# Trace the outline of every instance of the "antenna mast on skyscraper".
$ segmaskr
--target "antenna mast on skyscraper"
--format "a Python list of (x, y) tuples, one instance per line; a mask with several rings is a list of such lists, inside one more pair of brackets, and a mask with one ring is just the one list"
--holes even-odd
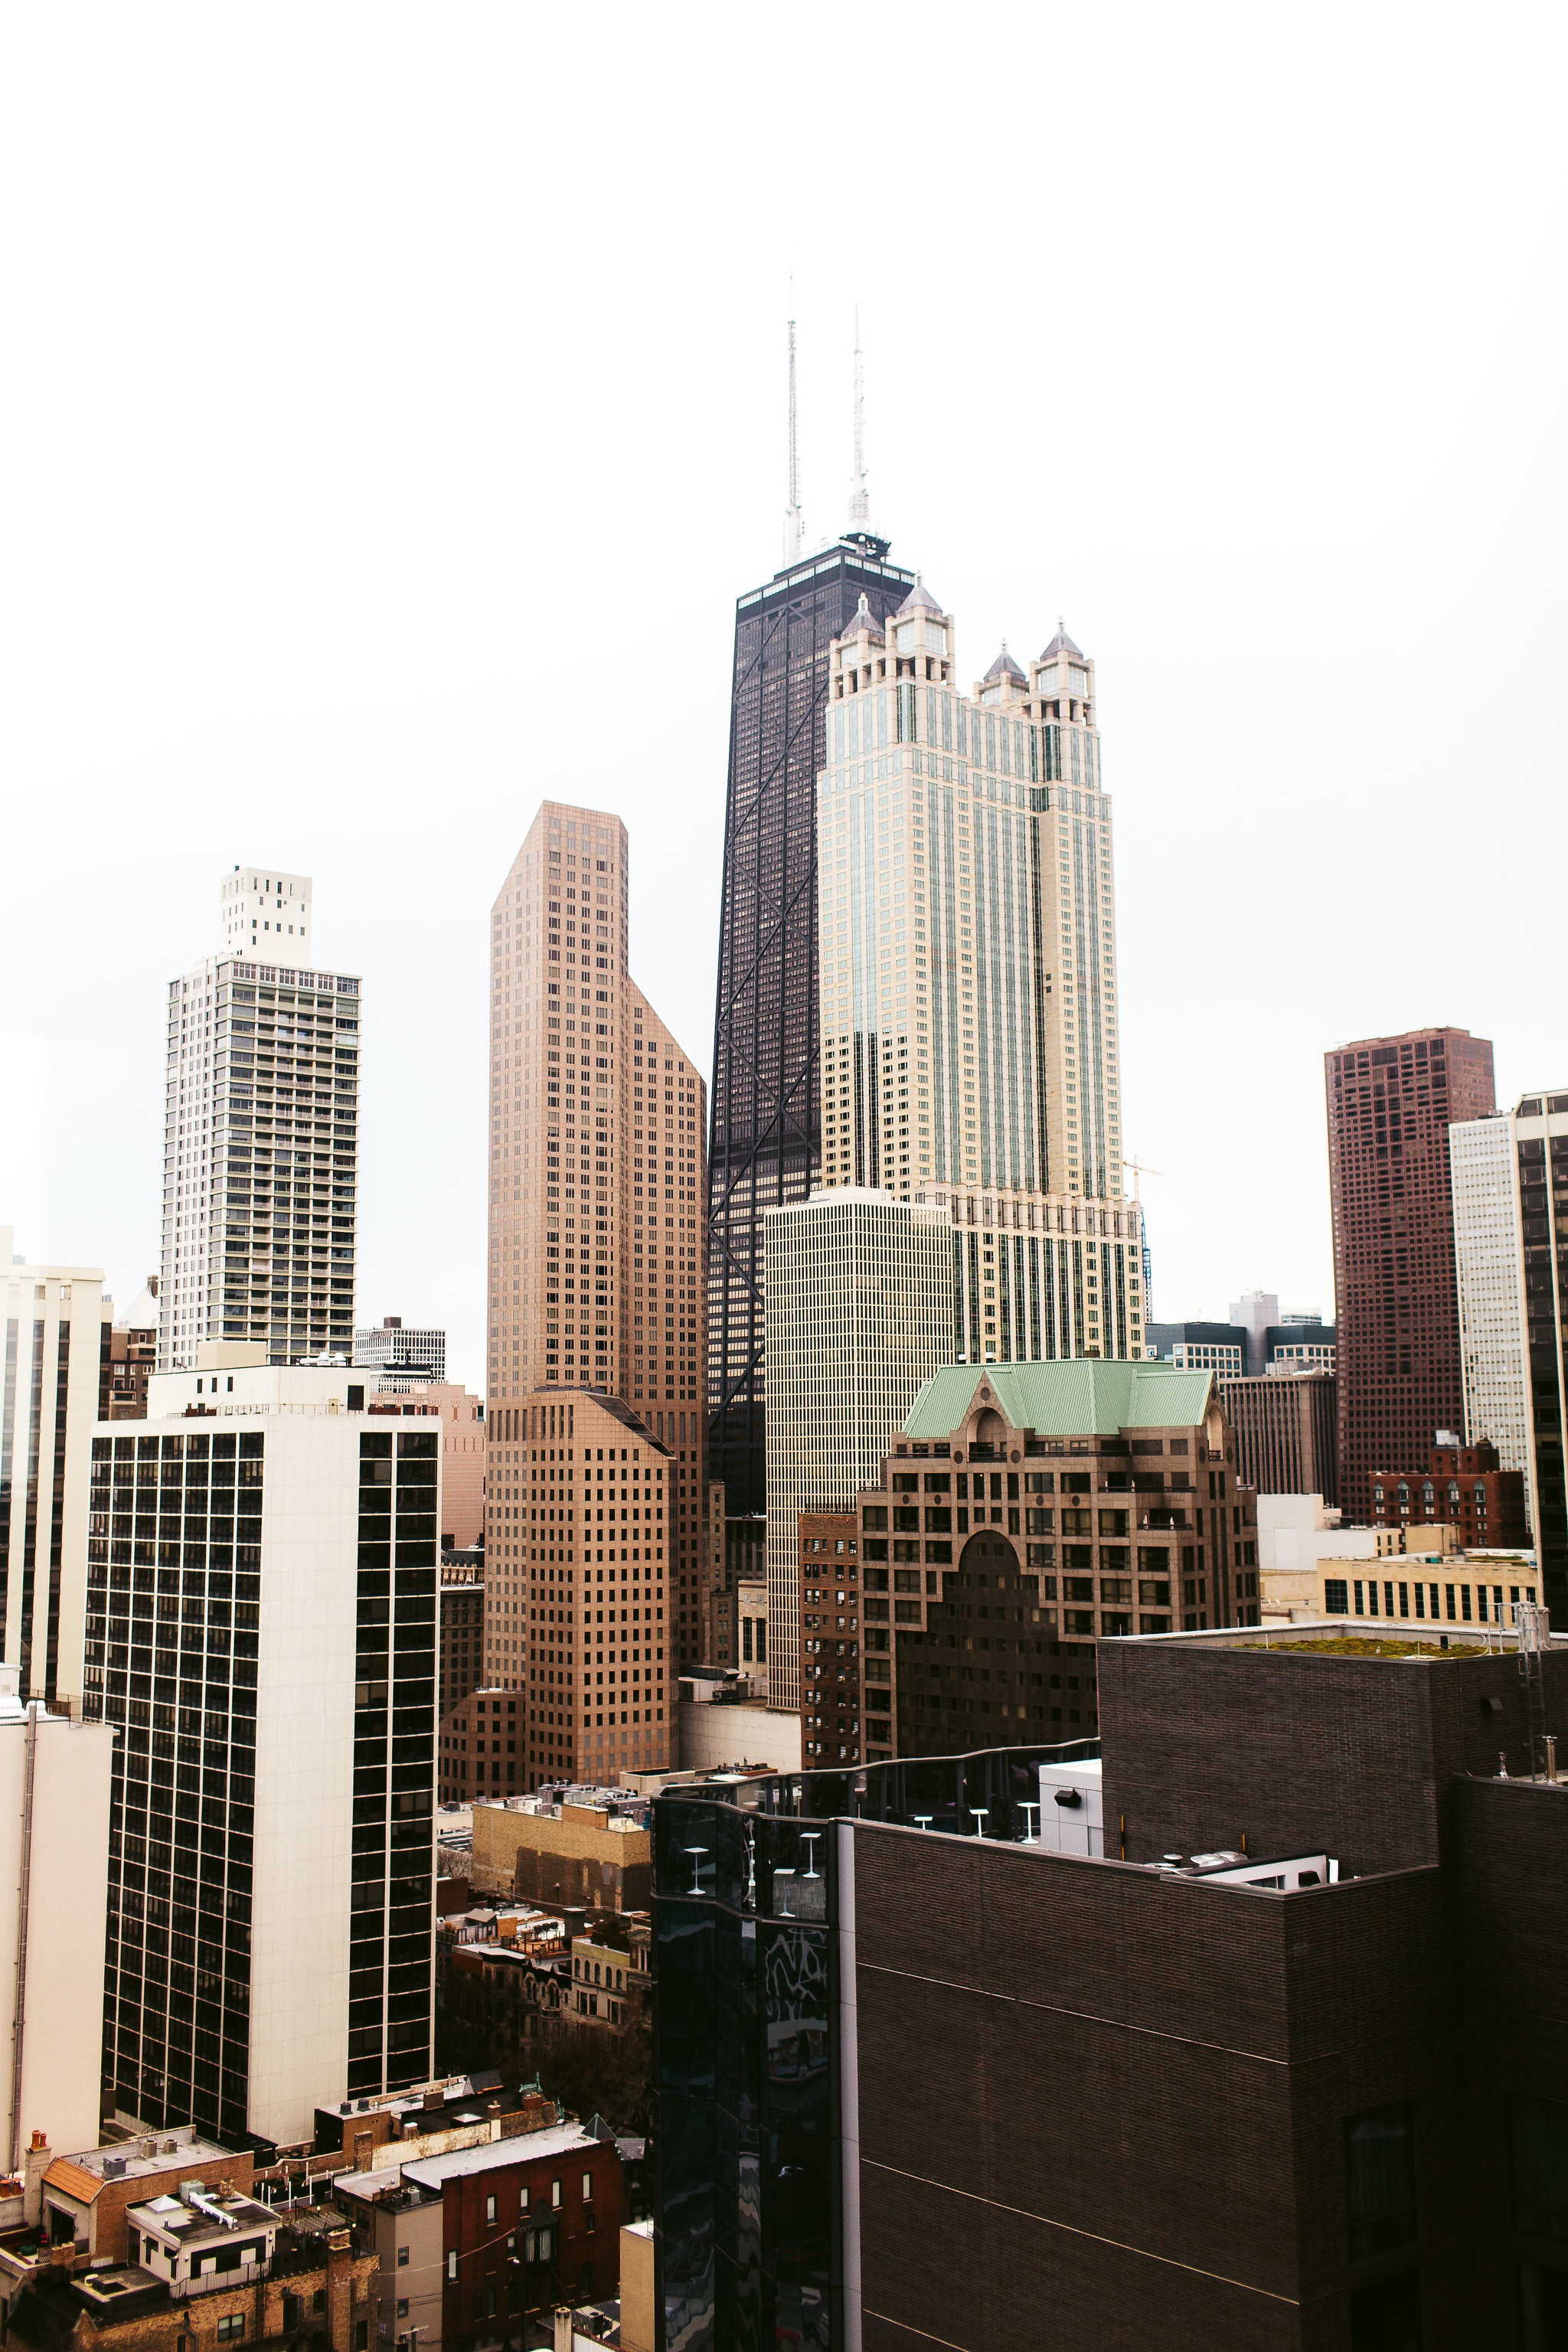
[(869, 530), (869, 513), (864, 447), (863, 364), (857, 305), (855, 313), (854, 404), (853, 420), (854, 457), (849, 518), (850, 531)]
[(788, 323), (788, 483), (789, 501), (786, 509), (784, 553), (786, 565), (796, 561), (803, 551), (804, 526), (799, 492), (796, 390), (796, 327), (793, 310), (793, 276), (791, 279), (791, 315)]

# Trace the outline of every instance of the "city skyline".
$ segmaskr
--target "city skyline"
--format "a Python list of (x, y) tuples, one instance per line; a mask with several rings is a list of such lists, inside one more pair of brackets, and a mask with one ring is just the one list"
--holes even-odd
[[(1416, 107), (1376, 113), (1410, 66), (1390, 26), (1373, 29), (1352, 88), (1278, 25), (1237, 46), (1218, 29), (1078, 27), (1078, 101), (1054, 134), (1068, 201), (1056, 281), (1073, 280), (1071, 332), (1051, 302), (1023, 305), (996, 362), (974, 368), (973, 336), (937, 333), (845, 229), (847, 184), (826, 168), (773, 186), (746, 223), (710, 191), (786, 129), (752, 27), (689, 84), (685, 42), (618, 47), (600, 115), (643, 193), (635, 218), (558, 139), (515, 145), (517, 84), (556, 53), (489, 20), (493, 69), (477, 77), (378, 37), (390, 109), (357, 108), (358, 58), (341, 25), (303, 82), (273, 55), (225, 77), (224, 136), (200, 147), (198, 220), (144, 166), (201, 137), (186, 45), (100, 24), (122, 102), (54, 107), (75, 66), (47, 25), (31, 34), (47, 88), (11, 160), (47, 226), (16, 314), (26, 347), (58, 353), (69, 400), (10, 387), (29, 462), (13, 523), (7, 772), (17, 780), (0, 980), (22, 1108), (0, 1150), (5, 1208), (31, 1255), (102, 1265), (121, 1304), (154, 1263), (156, 992), (210, 942), (191, 919), (220, 868), (258, 856), (314, 875), (325, 913), (321, 961), (367, 977), (380, 1043), (366, 1063), (361, 1307), (447, 1328), (454, 1373), (479, 1384), (482, 1193), (451, 1139), (480, 1117), (485, 1072), (449, 1008), (485, 982), (474, 922), (539, 791), (608, 805), (652, 848), (632, 961), (709, 1077), (734, 600), (776, 564), (786, 488), (785, 324), (795, 270), (801, 502), (808, 552), (849, 513), (856, 300), (859, 301), (869, 523), (942, 591), (974, 648), (1061, 611), (1112, 693), (1122, 1072), (1163, 1312), (1210, 1316), (1255, 1280), (1329, 1312), (1329, 1232), (1316, 1061), (1338, 1039), (1450, 1021), (1498, 1039), (1500, 1099), (1556, 1058), (1521, 937), (1488, 922), (1447, 938), (1392, 918), (1374, 875), (1435, 897), (1458, 828), (1484, 904), (1505, 902), (1516, 824), (1551, 858), (1555, 839), (1555, 588), (1543, 562), (1565, 486), (1552, 425), (1563, 324), (1538, 292), (1556, 216), (1542, 75), (1505, 29), (1477, 66), (1434, 46)], [(1024, 251), (1041, 217), (1026, 142), (982, 140), (975, 121), (943, 129), (944, 197), (922, 220), (921, 272), (965, 289), (1002, 224)], [(1476, 826), (1475, 729), (1451, 716), (1451, 683), (1478, 616), (1509, 653), (1504, 713), (1488, 727), (1506, 821)], [(643, 664), (608, 647), (630, 628), (591, 516), (619, 518), (617, 556), (679, 667), (653, 726)], [(1431, 360), (1455, 268), (1485, 255), (1496, 333)], [(1259, 73), (1300, 100), (1247, 145), (1249, 205), (1234, 207), (1216, 177)], [(1225, 995), (1213, 1076), (1196, 1087), (1168, 1036), (1212, 985)], [(561, 184), (578, 192), (575, 257), (514, 239)], [(890, 69), (904, 121), (935, 128), (934, 90), (914, 51)], [(638, 265), (614, 316), (583, 255), (628, 251)], [(689, 151), (652, 136), (649, 87), (703, 126)], [(443, 91), (418, 172), (388, 126)], [(297, 168), (269, 205), (263, 122), (286, 123)], [(414, 1118), (396, 1068), (439, 1071), (435, 1118)], [(539, 364), (546, 316), (571, 343), (569, 370)], [(364, 205), (348, 242), (341, 214), (345, 151)], [(189, 305), (185, 238), (195, 239), (209, 316)], [(102, 185), (126, 244), (110, 251), (90, 192)], [(105, 1197), (94, 1180), (107, 1128), (121, 1181)], [(1202, 253), (1204, 294), (1177, 300), (1180, 270)], [(1323, 138), (1350, 162), (1323, 186)], [(1205, 1212), (1223, 1174), (1225, 1231)]]

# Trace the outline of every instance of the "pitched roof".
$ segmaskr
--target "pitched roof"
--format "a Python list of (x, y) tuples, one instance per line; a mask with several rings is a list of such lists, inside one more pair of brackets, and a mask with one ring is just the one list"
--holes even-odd
[(105, 2185), (104, 2179), (68, 2158), (60, 2157), (52, 2160), (44, 2176), (46, 2185), (57, 2188), (86, 2202), (93, 2201)]
[(986, 674), (982, 683), (987, 684), (1005, 677), (1014, 678), (1022, 683), (1026, 683), (1025, 674), (1018, 665), (1008, 653), (1005, 646)]
[(1114, 1435), (1128, 1428), (1194, 1427), (1205, 1418), (1213, 1391), (1213, 1374), (1161, 1364), (1114, 1360), (1076, 1359), (1007, 1364), (958, 1365), (943, 1368), (929, 1379), (917, 1396), (903, 1424), (903, 1434), (912, 1438), (944, 1437), (962, 1423), (984, 1385), (1013, 1427), (1061, 1436)]
[(884, 631), (870, 612), (867, 596), (862, 591), (857, 611), (840, 633), (841, 639), (852, 638), (864, 630), (876, 642), (883, 642)]
[(900, 609), (897, 617), (901, 617), (922, 611), (929, 611), (941, 615), (942, 609), (925, 587), (921, 579), (918, 576)]
[(1080, 649), (1065, 631), (1065, 625), (1058, 624), (1058, 631), (1039, 658), (1043, 661), (1047, 661), (1063, 652), (1079, 660), (1086, 659)]

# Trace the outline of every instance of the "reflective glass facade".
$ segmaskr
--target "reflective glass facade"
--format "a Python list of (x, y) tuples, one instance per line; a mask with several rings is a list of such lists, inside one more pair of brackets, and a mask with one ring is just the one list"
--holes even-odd
[(839, 1876), (841, 1823), (858, 1819), (1013, 1841), (1029, 1836), (1041, 1762), (1097, 1754), (1092, 1742), (1064, 1747), (1012, 1748), (837, 1772), (782, 1775), (736, 1784), (722, 1797), (710, 1789), (668, 1791), (654, 1806), (658, 2080), (661, 2160), (658, 2217), (666, 2343), (692, 2352), (756, 2352), (784, 2342), (835, 2352), (844, 2345), (845, 2120), (854, 2113), (840, 2067), (841, 1969), (853, 1967)]

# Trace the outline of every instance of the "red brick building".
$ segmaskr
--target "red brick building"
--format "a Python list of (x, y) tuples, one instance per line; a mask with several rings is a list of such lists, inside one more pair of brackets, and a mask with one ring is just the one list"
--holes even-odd
[(333, 2184), (336, 2202), (374, 2233), (383, 2273), (381, 2340), (412, 2352), (416, 2327), (429, 2340), (437, 2278), (442, 2352), (521, 2341), (523, 2315), (616, 2294), (619, 2280), (619, 2231), (626, 2215), (621, 2160), (615, 2139), (599, 2139), (573, 2120), (438, 2155), (397, 2162), (395, 2144), (378, 2153), (383, 2162), (341, 2175)]
[(1433, 1448), (1426, 1473), (1376, 1471), (1373, 1475), (1372, 1523), (1377, 1528), (1446, 1523), (1459, 1528), (1462, 1549), (1524, 1548), (1530, 1541), (1525, 1507), (1523, 1473), (1501, 1470), (1496, 1447), (1486, 1441), (1473, 1447)]
[(1463, 1428), (1463, 1400), (1447, 1132), (1449, 1124), (1491, 1115), (1495, 1109), (1492, 1045), (1462, 1029), (1446, 1028), (1358, 1041), (1324, 1056), (1336, 1295), (1339, 1496), (1346, 1524), (1371, 1523), (1373, 1478), (1378, 1464), (1423, 1462), (1437, 1430)]

